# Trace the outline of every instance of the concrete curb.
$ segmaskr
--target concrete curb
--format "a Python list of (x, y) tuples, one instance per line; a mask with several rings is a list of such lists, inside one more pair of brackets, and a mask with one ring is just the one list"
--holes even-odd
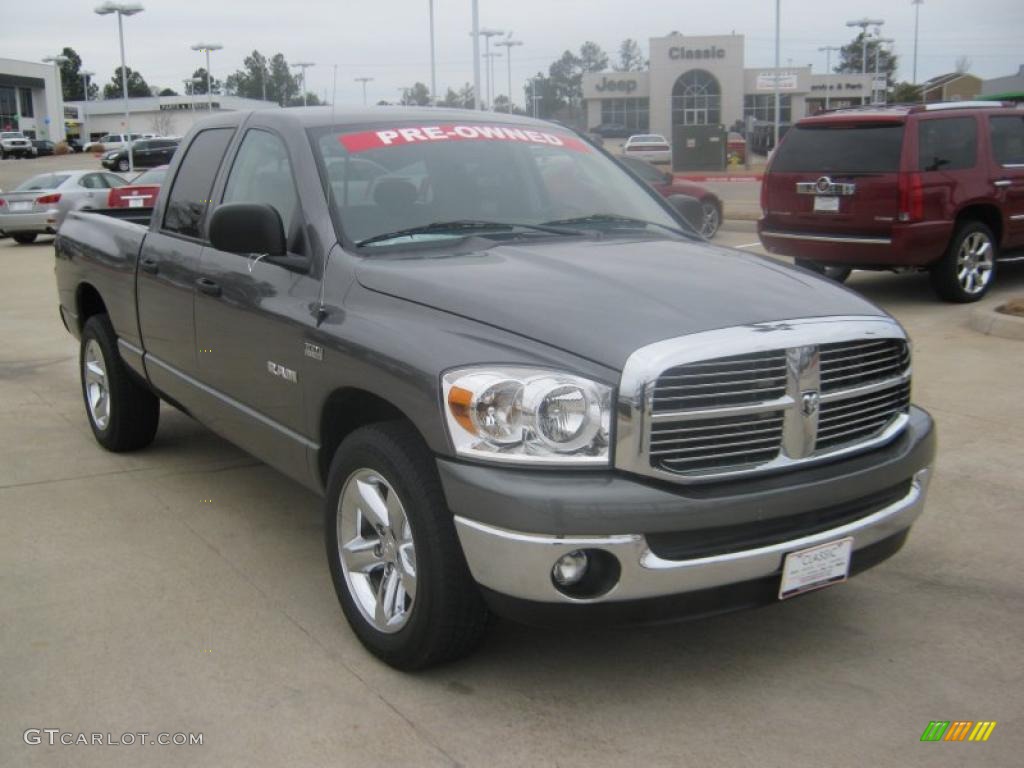
[(975, 330), (985, 334), (999, 337), (1024, 341), (1024, 318), (998, 312), (995, 305), (983, 307), (976, 307), (972, 310), (970, 318), (970, 326)]

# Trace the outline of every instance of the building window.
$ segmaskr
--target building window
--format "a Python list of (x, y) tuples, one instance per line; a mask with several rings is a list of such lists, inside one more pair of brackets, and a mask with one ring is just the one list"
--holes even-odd
[(719, 124), (721, 120), (721, 90), (717, 79), (706, 70), (691, 70), (680, 76), (673, 85), (672, 100), (672, 125), (692, 125)]
[(631, 132), (636, 133), (649, 131), (649, 98), (616, 98), (602, 100), (601, 105), (601, 123), (607, 125), (621, 125)]
[(21, 115), (24, 117), (34, 117), (34, 112), (32, 94), (31, 88), (19, 88), (20, 97)]
[(18, 130), (18, 114), (16, 98), (16, 89), (12, 87), (0, 86), (0, 130)]
[[(751, 116), (758, 122), (774, 122), (775, 118), (774, 109), (774, 94), (747, 94), (744, 98), (744, 118)], [(780, 122), (785, 123), (791, 122), (791, 95), (780, 94)], [(833, 100), (833, 105), (837, 102)]]

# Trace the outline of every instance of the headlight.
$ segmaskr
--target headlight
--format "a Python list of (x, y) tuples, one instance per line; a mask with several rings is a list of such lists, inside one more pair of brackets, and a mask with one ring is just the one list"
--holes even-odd
[(612, 389), (608, 386), (569, 374), (539, 369), (512, 367), (481, 367), (451, 371), (443, 376), (444, 408), (448, 429), (458, 454), (477, 458), (514, 463), (607, 465), (609, 460), (609, 435)]

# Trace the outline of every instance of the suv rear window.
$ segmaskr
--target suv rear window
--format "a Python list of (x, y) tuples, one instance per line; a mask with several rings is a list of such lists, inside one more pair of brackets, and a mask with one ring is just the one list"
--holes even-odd
[(885, 173), (899, 171), (904, 129), (903, 123), (838, 123), (814, 125), (798, 125), (788, 131), (771, 163), (771, 172), (858, 173)]
[(955, 117), (949, 118), (921, 120), (918, 124), (918, 171), (948, 171), (968, 169), (974, 167), (977, 155), (977, 123), (974, 117)]

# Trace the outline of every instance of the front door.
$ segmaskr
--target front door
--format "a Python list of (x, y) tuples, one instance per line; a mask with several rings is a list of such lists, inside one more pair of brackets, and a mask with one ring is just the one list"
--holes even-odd
[(1004, 213), (1006, 229), (1005, 245), (1010, 248), (1024, 248), (1024, 114), (990, 115), (989, 127), (991, 162), (991, 180)]
[(697, 109), (689, 108), (684, 110), (684, 125), (702, 125), (707, 124), (707, 109)]

